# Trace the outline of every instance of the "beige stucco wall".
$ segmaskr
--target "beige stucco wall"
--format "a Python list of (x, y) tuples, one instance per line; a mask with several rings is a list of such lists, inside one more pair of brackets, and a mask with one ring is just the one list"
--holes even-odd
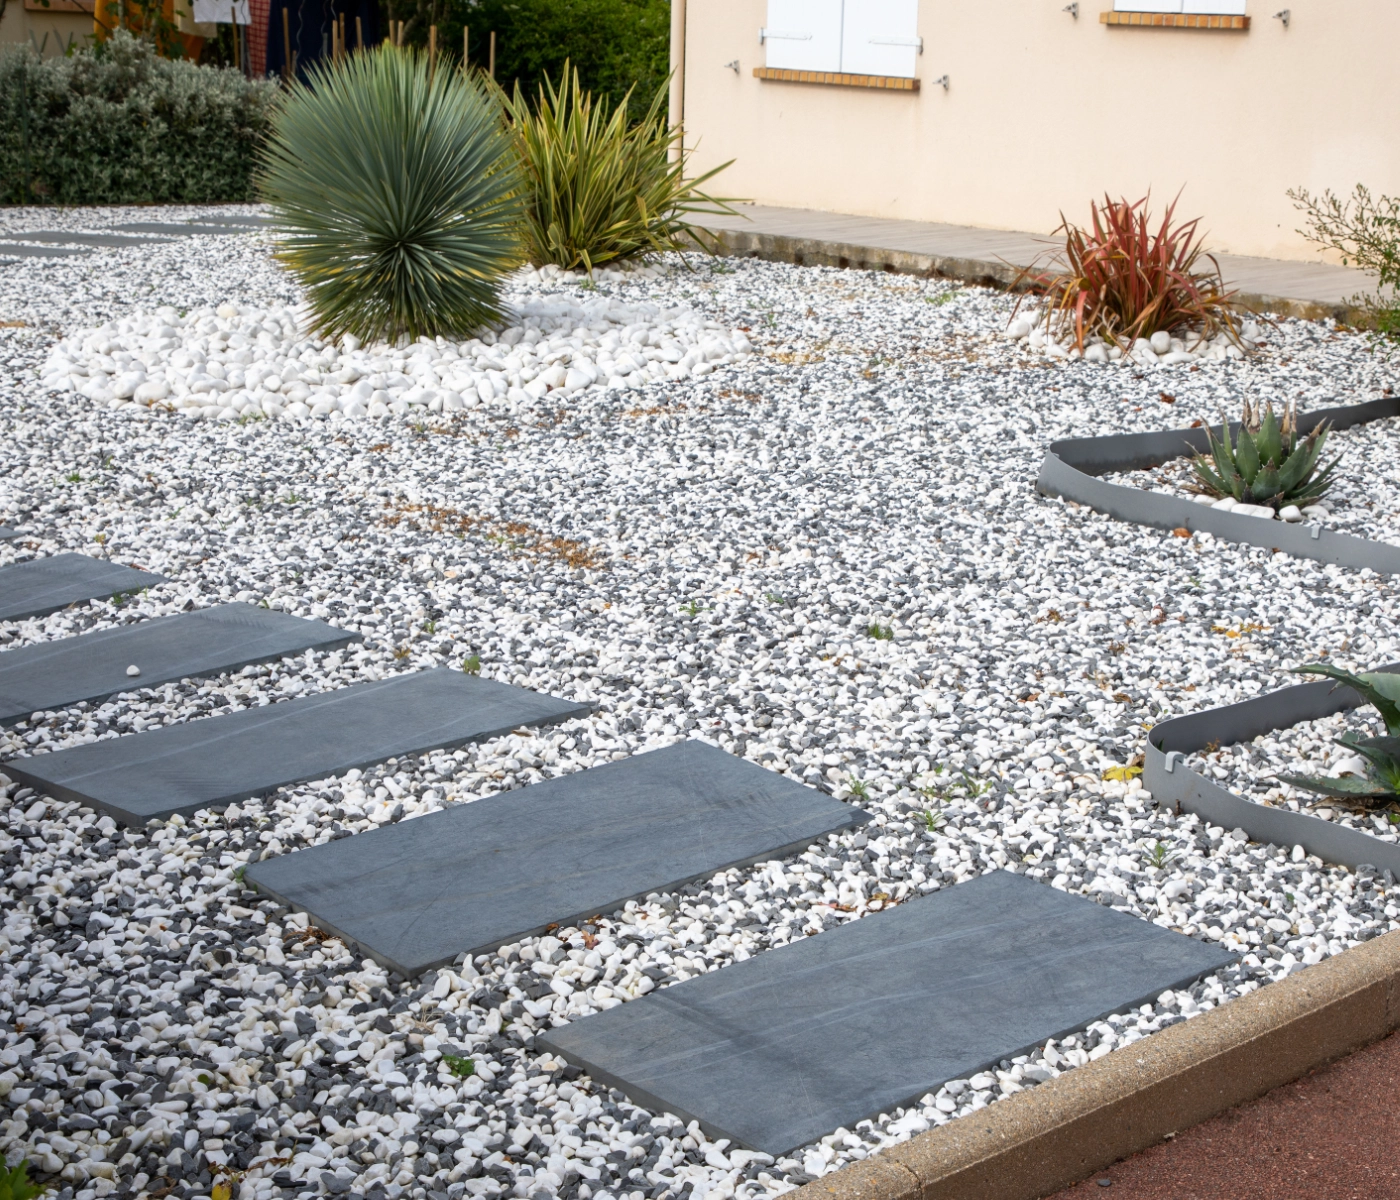
[(23, 0), (6, 0), (3, 15), (0, 19), (0, 44), (27, 43), (42, 49), (47, 58), (61, 52), (74, 38), (79, 46), (93, 33), (93, 19), (90, 14), (44, 10), (27, 10)]
[[(1300, 220), (1285, 193), (1290, 186), (1351, 191), (1358, 181), (1388, 195), (1400, 194), (1400, 70), (1395, 69), (1395, 47), (1400, 44), (1400, 7), (1392, 0), (1249, 0), (1252, 29), (1245, 33), (1110, 28), (1098, 20), (1112, 0), (1081, 2), (1078, 20), (1063, 11), (1065, 0), (919, 0), (921, 92), (897, 93), (755, 80), (751, 69), (765, 63), (757, 32), (765, 22), (766, 0), (687, 0), (684, 122), (699, 170), (733, 157), (736, 163), (715, 182), (719, 191), (767, 204), (1049, 233), (1060, 213), (1087, 220), (1089, 200), (1106, 192), (1137, 198), (1150, 188), (1159, 203), (1182, 191), (1180, 214), (1202, 217), (1214, 248), (1239, 253), (1307, 260), (1316, 253), (1296, 232)], [(1292, 12), (1288, 29), (1271, 15), (1286, 3)], [(950, 89), (927, 85), (947, 73)]]

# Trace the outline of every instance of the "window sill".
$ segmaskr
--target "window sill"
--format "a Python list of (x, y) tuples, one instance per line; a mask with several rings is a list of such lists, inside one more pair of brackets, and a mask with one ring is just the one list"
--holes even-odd
[(920, 81), (916, 78), (882, 76), (759, 67), (755, 67), (752, 72), (755, 78), (768, 81), (839, 86), (891, 91), (916, 92), (920, 91)]
[(1101, 13), (1100, 22), (1109, 26), (1224, 31), (1249, 31), (1251, 20), (1249, 16), (1233, 15), (1179, 14), (1111, 11)]

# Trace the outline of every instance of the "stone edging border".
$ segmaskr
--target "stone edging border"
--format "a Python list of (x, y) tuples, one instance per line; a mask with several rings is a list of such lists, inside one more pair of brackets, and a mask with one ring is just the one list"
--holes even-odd
[[(1305, 851), (1329, 862), (1354, 867), (1366, 864), (1400, 874), (1400, 844), (1385, 843), (1365, 833), (1301, 812), (1263, 805), (1232, 793), (1183, 766), (1181, 756), (1204, 748), (1208, 743), (1229, 744), (1247, 742), (1262, 734), (1357, 707), (1363, 700), (1354, 690), (1324, 679), (1279, 690), (1228, 706), (1211, 709), (1159, 723), (1148, 734), (1142, 781), (1155, 802), (1197, 814), (1224, 829), (1241, 828), (1255, 842), (1285, 846), (1302, 845)], [(1378, 669), (1400, 673), (1400, 663)]]
[[(826, 239), (746, 230), (708, 229), (700, 219), (695, 223), (704, 236), (696, 242), (701, 249), (713, 243), (723, 255), (803, 265), (861, 269), (956, 280), (968, 284), (1006, 289), (1015, 285), (1021, 269), (999, 258), (981, 259)], [(1365, 321), (1366, 314), (1354, 305), (1301, 299), (1261, 292), (1241, 292), (1234, 297), (1234, 306), (1253, 313), (1269, 313), (1306, 320), (1334, 319), (1348, 325)]]
[[(1160, 432), (1058, 440), (1051, 444), (1035, 486), (1043, 494), (1082, 503), (1113, 518), (1155, 528), (1205, 531), (1223, 539), (1355, 569), (1368, 568), (1385, 573), (1400, 574), (1400, 546), (1345, 535), (1315, 525), (1289, 524), (1225, 512), (1181, 498), (1105, 482), (1095, 476), (1110, 472), (1149, 468), (1191, 452), (1209, 449), (1205, 427)], [(1320, 410), (1299, 416), (1299, 429), (1305, 432), (1326, 419), (1338, 430), (1400, 414), (1400, 396)]]
[(1181, 1131), (1372, 1043), (1400, 1027), (1400, 931), (1381, 936), (1195, 1018), (1179, 1023), (1061, 1076), (801, 1187), (793, 1196), (801, 1200), (1037, 1200)]

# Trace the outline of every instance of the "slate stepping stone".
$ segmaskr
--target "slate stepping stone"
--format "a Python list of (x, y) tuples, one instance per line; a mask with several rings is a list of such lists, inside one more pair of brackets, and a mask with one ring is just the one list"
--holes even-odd
[(1007, 872), (996, 872), (766, 953), (536, 1036), (536, 1041), (649, 1108), (696, 1120), (711, 1134), (778, 1157), (858, 1120), (911, 1103), (950, 1080), (971, 1074), (1225, 966), (1233, 957), (1220, 949)]
[(230, 235), (249, 233), (249, 229), (240, 226), (220, 224), (184, 224), (153, 222), (129, 222), (113, 226), (114, 230), (137, 233), (151, 233), (172, 237), (202, 235)]
[[(156, 686), (175, 680), (237, 670), (246, 665), (314, 649), (330, 649), (360, 638), (358, 634), (247, 604), (233, 603), (0, 653), (0, 726), (12, 724), (39, 710), (60, 708), (83, 701), (96, 702), (123, 691)], [(140, 676), (130, 676), (129, 667), (139, 667)]]
[(18, 536), (18, 531), (8, 526), (0, 525), (0, 540), (6, 540)]
[(89, 248), (0, 243), (0, 257), (22, 258), (35, 257), (61, 258), (88, 255), (94, 252)]
[(370, 766), (384, 760), (502, 735), (522, 726), (548, 724), (587, 714), (590, 706), (440, 668), (379, 681), (359, 684), (316, 695), (6, 762), (3, 771), (58, 799), (88, 804), (129, 825), (225, 805), (284, 786)]
[(98, 247), (124, 247), (160, 244), (171, 239), (158, 237), (101, 233), (74, 233), (58, 231), (36, 231), (32, 232), (5, 234), (6, 238), (19, 242)]
[(407, 977), (448, 962), (465, 952), (483, 953), (546, 928), (617, 908), (628, 900), (675, 887), (722, 870), (795, 852), (829, 833), (865, 823), (869, 814), (701, 742), (687, 742), (258, 863), (245, 874), (248, 881)]
[(81, 554), (69, 553), (0, 567), (0, 620), (18, 620), (58, 611), (74, 603), (138, 591), (166, 581), (163, 576)]

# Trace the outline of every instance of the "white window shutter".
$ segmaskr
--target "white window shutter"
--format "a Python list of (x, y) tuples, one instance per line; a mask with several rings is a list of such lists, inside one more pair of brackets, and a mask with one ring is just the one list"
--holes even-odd
[[(840, 72), (842, 7), (844, 0), (768, 0), (764, 39), (766, 51), (766, 65), (771, 68), (831, 72)], [(860, 0), (846, 0), (852, 4)]]
[(842, 37), (841, 68), (843, 73), (911, 78), (915, 77), (920, 46), (918, 34), (918, 0), (845, 0)]
[(1114, 9), (1118, 12), (1142, 12), (1180, 14), (1183, 10), (1183, 0), (1115, 0)]
[(1234, 15), (1242, 16), (1246, 14), (1246, 0), (1183, 0), (1182, 12), (1189, 14)]

